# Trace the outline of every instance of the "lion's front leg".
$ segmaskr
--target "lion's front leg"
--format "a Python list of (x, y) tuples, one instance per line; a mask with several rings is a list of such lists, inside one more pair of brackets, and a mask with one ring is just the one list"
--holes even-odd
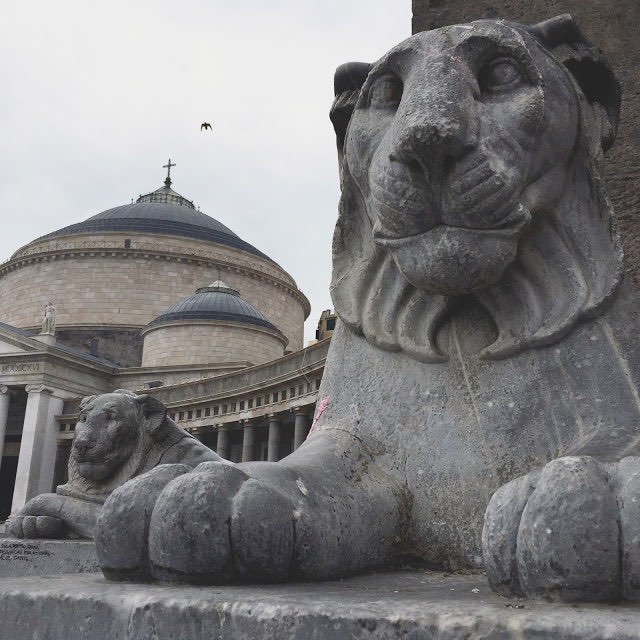
[(493, 496), (487, 508), (483, 536), (484, 559), (490, 584), (497, 592), (507, 596), (523, 595), (561, 601), (613, 601), (624, 598), (640, 602), (640, 458), (629, 456), (618, 463), (602, 464), (589, 456), (559, 458), (548, 463), (544, 468), (517, 479), (500, 488)]
[(402, 488), (378, 470), (375, 463), (351, 436), (318, 434), (292, 455), (277, 463), (250, 463), (235, 465), (209, 461), (186, 473), (175, 465), (160, 467), (120, 487), (108, 498), (100, 518), (96, 538), (98, 554), (105, 576), (115, 580), (142, 579), (196, 583), (269, 582), (291, 579), (314, 579), (343, 575), (389, 562), (398, 540), (406, 504)]
[(71, 497), (50, 493), (36, 496), (27, 502), (25, 506), (16, 514), (10, 516), (7, 522), (7, 531), (12, 535), (18, 538), (44, 538), (57, 539), (70, 537), (93, 538), (98, 514), (101, 508), (100, 504), (86, 501)]

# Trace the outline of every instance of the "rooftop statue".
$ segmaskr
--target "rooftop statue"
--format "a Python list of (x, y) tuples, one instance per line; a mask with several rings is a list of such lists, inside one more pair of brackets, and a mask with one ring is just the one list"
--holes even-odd
[(502, 593), (571, 600), (640, 599), (640, 550), (633, 544), (640, 530), (640, 413), (637, 303), (622, 281), (622, 252), (598, 167), (615, 137), (620, 100), (617, 83), (604, 56), (584, 39), (569, 15), (531, 26), (491, 19), (415, 34), (373, 64), (351, 63), (337, 69), (332, 117), (338, 138), (342, 194), (334, 243), (332, 295), (340, 321), (333, 336), (312, 433), (304, 445), (279, 463), (203, 464), (191, 472), (163, 465), (112, 492), (100, 517), (95, 542), (107, 578), (209, 583), (332, 578), (413, 558), (428, 566), (453, 570), (486, 567), (492, 586)]
[(63, 538), (70, 537), (93, 538), (97, 515), (102, 505), (113, 489), (160, 464), (175, 463), (175, 468), (187, 471), (205, 460), (222, 460), (217, 455), (175, 424), (166, 414), (166, 407), (159, 401), (147, 395), (137, 395), (130, 391), (118, 390), (112, 393), (86, 397), (81, 402), (68, 468), (68, 482), (57, 487), (56, 494), (41, 494), (28, 501), (21, 511), (11, 516), (8, 522), (8, 533), (20, 538)]

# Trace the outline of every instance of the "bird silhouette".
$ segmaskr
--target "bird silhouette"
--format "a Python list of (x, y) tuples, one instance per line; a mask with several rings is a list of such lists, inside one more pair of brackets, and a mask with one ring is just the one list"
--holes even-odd
[(201, 131), (204, 130), (212, 130), (212, 128), (211, 124), (207, 122), (203, 122), (201, 125)]

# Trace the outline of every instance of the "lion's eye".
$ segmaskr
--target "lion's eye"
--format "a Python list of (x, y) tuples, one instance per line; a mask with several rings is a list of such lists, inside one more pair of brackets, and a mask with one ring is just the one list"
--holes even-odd
[(523, 77), (518, 65), (514, 60), (507, 58), (497, 58), (484, 65), (480, 71), (479, 78), (480, 89), (483, 91), (503, 91), (517, 86), (521, 81)]
[(402, 83), (397, 77), (387, 74), (377, 78), (373, 83), (369, 92), (369, 103), (372, 108), (389, 109), (394, 108), (398, 106), (402, 97), (403, 89)]
[(79, 421), (82, 422), (86, 422), (86, 414), (80, 414), (79, 417)]

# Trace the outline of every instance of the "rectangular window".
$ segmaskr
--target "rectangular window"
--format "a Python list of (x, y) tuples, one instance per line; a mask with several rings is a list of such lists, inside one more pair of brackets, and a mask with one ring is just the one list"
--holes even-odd
[(307, 384), (307, 392), (311, 392), (312, 390), (312, 385), (309, 381)]
[(180, 411), (182, 412), (179, 412), (179, 420), (183, 420), (184, 416), (184, 412)]
[(248, 401), (248, 407), (249, 409), (253, 408), (253, 400), (251, 397)]
[(222, 413), (225, 414), (227, 413), (227, 404), (223, 404), (222, 409)]
[(264, 401), (265, 405), (268, 404), (269, 404), (269, 396), (268, 394), (264, 396)]
[(193, 417), (193, 411), (191, 410), (189, 410), (187, 416), (187, 417), (190, 421)]
[(220, 407), (216, 406), (214, 408), (214, 416), (219, 414), (219, 408)]
[(320, 379), (316, 379), (315, 382), (315, 388), (317, 391), (320, 387), (321, 381)]
[(209, 417), (211, 414), (211, 410), (208, 406), (206, 409), (205, 407), (205, 417)]
[(280, 399), (282, 400), (286, 400), (287, 396), (287, 390), (282, 390), (280, 394)]
[(202, 410), (201, 409), (197, 409), (199, 410), (196, 410), (196, 418), (201, 418), (202, 414)]
[(256, 400), (256, 407), (260, 407), (262, 404), (262, 399), (261, 397), (257, 397)]
[(242, 411), (245, 409), (245, 401), (240, 401), (239, 404), (239, 410)]
[(326, 327), (327, 331), (333, 331), (335, 328), (336, 319), (335, 318), (331, 318), (326, 320)]
[(298, 387), (298, 395), (302, 395), (304, 392), (304, 385), (302, 384), (301, 383)]
[(231, 402), (231, 406), (230, 410), (231, 412), (235, 412), (236, 410), (236, 404), (234, 401), (232, 404)]
[(272, 402), (274, 403), (278, 402), (278, 394), (279, 393), (275, 392), (273, 393), (272, 394)]
[(295, 395), (295, 387), (291, 387), (289, 390), (290, 394), (290, 397), (294, 397)]

